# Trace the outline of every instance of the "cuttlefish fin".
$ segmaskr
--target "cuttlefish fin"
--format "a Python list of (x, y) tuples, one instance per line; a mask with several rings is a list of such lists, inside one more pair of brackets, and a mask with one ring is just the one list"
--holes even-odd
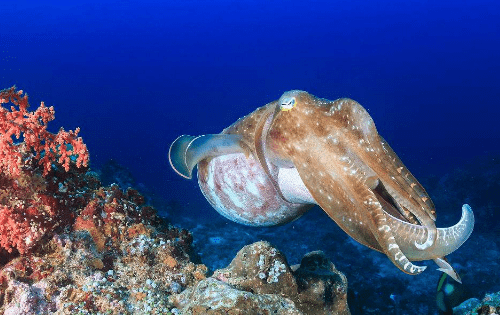
[(178, 137), (171, 145), (169, 149), (168, 156), (170, 164), (176, 173), (187, 179), (192, 179), (192, 171), (196, 165), (202, 160), (211, 157), (235, 153), (246, 153), (248, 150), (243, 143), (241, 135), (229, 134), (212, 134), (194, 137), (196, 136), (183, 135)]

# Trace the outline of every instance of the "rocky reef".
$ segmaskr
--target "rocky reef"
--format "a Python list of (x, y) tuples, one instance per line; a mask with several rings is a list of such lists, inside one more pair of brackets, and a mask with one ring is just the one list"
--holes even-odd
[(184, 289), (205, 278), (206, 266), (191, 262), (189, 253), (191, 248), (192, 236), (185, 230), (180, 230), (162, 222), (153, 209), (141, 204), (141, 196), (131, 189), (124, 192), (114, 186), (105, 188), (101, 187), (92, 193), (93, 197), (78, 214), (72, 226), (67, 226), (63, 232), (55, 233), (32, 252), (21, 255), (12, 259), (0, 269), (1, 285), (0, 294), (1, 310), (6, 314), (137, 314), (145, 311), (152, 314), (164, 314), (170, 309), (167, 297)]
[(298, 267), (289, 267), (284, 255), (268, 243), (262, 242), (244, 247), (227, 268), (216, 271), (207, 279), (208, 269), (193, 251), (193, 236), (189, 231), (177, 228), (162, 219), (137, 190), (127, 187), (132, 181), (127, 170), (114, 163), (108, 164), (101, 172), (101, 177), (113, 184), (103, 185), (98, 174), (89, 169), (88, 162), (89, 154), (78, 130), (65, 132), (62, 127), (56, 135), (47, 131), (47, 123), (54, 119), (54, 109), (43, 104), (32, 112), (28, 110), (29, 104), (27, 95), (13, 87), (0, 92), (0, 231), (0, 313), (8, 315), (54, 314), (348, 314), (346, 279), (322, 253), (309, 254)]
[(313, 252), (304, 257), (300, 265), (290, 266), (282, 253), (267, 242), (258, 242), (242, 248), (227, 268), (216, 270), (211, 277), (206, 278), (207, 268), (192, 261), (192, 236), (188, 231), (175, 228), (160, 219), (152, 208), (142, 204), (142, 198), (136, 191), (129, 189), (124, 192), (115, 185), (94, 189), (87, 205), (79, 211), (72, 225), (42, 241), (34, 251), (13, 258), (1, 267), (0, 309), (5, 314), (119, 314), (262, 314), (266, 313), (283, 314), (349, 314), (347, 303), (347, 280), (321, 252)]
[(258, 242), (242, 248), (227, 268), (217, 270), (207, 279), (207, 266), (192, 262), (192, 236), (188, 231), (175, 228), (157, 217), (154, 209), (141, 204), (142, 197), (131, 189), (123, 192), (116, 186), (100, 187), (92, 193), (93, 197), (76, 217), (72, 226), (66, 227), (66, 231), (54, 234), (33, 251), (13, 258), (1, 267), (0, 311), (7, 315), (34, 314), (307, 314), (350, 314), (347, 304), (347, 280), (321, 252), (314, 252), (305, 256), (300, 265), (290, 266), (282, 253), (267, 242)]
[(500, 292), (490, 294), (486, 294), (482, 300), (478, 300), (477, 298), (472, 298), (464, 302), (458, 306), (453, 309), (453, 315), (495, 315), (500, 314)]

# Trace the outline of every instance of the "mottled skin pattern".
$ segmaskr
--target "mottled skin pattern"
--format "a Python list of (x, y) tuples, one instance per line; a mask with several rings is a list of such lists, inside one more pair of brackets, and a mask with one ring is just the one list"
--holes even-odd
[[(198, 165), (198, 181), (202, 192), (211, 205), (223, 216), (238, 223), (253, 226), (274, 226), (288, 223), (298, 218), (311, 208), (312, 204), (294, 204), (281, 197), (278, 189), (262, 168), (257, 156), (255, 145), (255, 137), (257, 129), (262, 126), (269, 114), (269, 108), (276, 108), (277, 101), (259, 108), (252, 113), (240, 119), (224, 130), (221, 134), (237, 134), (243, 137), (240, 144), (243, 148), (244, 153), (224, 155), (202, 160)], [(273, 173), (277, 171), (274, 167)]]
[(371, 117), (361, 105), (350, 99), (341, 99), (333, 101), (317, 98), (303, 91), (288, 91), (278, 100), (261, 107), (239, 120), (219, 134), (197, 136), (182, 135), (173, 142), (169, 150), (169, 161), (174, 170), (180, 175), (188, 179), (192, 177), (192, 170), (197, 164), (199, 185), (205, 197), (218, 212), (233, 221), (248, 225), (261, 226), (271, 226), (287, 223), (299, 217), (313, 205), (317, 204), (349, 235), (361, 244), (385, 254), (401, 270), (410, 274), (418, 274), (426, 268), (414, 265), (411, 261), (434, 260), (441, 270), (460, 282), (459, 277), (444, 257), (459, 248), (472, 232), (474, 221), (472, 210), (467, 204), (462, 207), (462, 218), (455, 226), (437, 229), (434, 222), (436, 218), (434, 205), (424, 189), (406, 168), (391, 148), (378, 133)]
[(396, 202), (402, 206), (402, 214), (414, 223), (416, 219), (434, 229), (433, 219), (435, 211), (432, 203), (422, 187), (406, 169), (400, 160), (380, 137), (370, 116), (362, 106), (350, 99), (340, 99), (333, 102), (316, 98), (305, 92), (293, 91), (288, 97), (295, 97), (296, 105), (290, 110), (281, 110), (275, 115), (267, 138), (269, 155), (275, 157), (273, 163), (291, 162), (297, 169), (302, 180), (320, 206), (345, 232), (362, 244), (386, 254), (394, 264), (407, 273), (414, 274), (421, 272), (424, 268), (413, 265), (404, 255), (395, 241), (393, 233), (386, 220), (382, 205), (373, 189), (378, 178)]
[(296, 204), (287, 201), (280, 197), (271, 181), (261, 167), (259, 162), (252, 155), (236, 154), (230, 154), (201, 161), (198, 165), (198, 181), (202, 192), (211, 205), (221, 214), (227, 218), (238, 223), (253, 226), (274, 226), (288, 223), (299, 217), (312, 207), (312, 205)]

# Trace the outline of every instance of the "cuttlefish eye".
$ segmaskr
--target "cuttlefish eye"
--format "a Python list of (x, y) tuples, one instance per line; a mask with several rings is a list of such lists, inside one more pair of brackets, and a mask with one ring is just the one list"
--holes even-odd
[(296, 101), (295, 97), (287, 97), (283, 99), (282, 100), (280, 105), (282, 110), (286, 111), (290, 110), (296, 105)]

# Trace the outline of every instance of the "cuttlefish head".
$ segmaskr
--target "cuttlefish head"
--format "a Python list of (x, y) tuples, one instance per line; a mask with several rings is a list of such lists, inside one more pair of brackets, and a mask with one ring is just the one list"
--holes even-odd
[[(462, 219), (457, 226), (442, 230), (435, 227), (435, 208), (430, 198), (424, 189), (406, 168), (384, 139), (379, 135), (372, 119), (366, 110), (358, 103), (350, 99), (341, 99), (333, 101), (317, 98), (303, 91), (288, 91), (280, 98), (267, 134), (264, 149), (267, 162), (284, 170), (293, 166), (315, 201), (345, 232), (362, 244), (384, 253), (402, 270), (410, 274), (418, 274), (426, 268), (411, 264), (410, 260), (440, 259), (460, 246), (470, 235), (473, 225), (473, 216), (469, 206), (464, 207)], [(456, 236), (451, 241), (450, 237), (454, 232)], [(282, 182), (278, 176), (277, 181)]]
[(468, 205), (464, 205), (461, 220), (454, 226), (442, 229), (435, 226), (435, 207), (424, 189), (406, 168), (384, 139), (380, 136), (370, 115), (360, 104), (350, 99), (340, 99), (332, 101), (315, 97), (303, 91), (294, 90), (284, 93), (280, 99), (260, 108), (240, 119), (221, 133), (196, 137), (184, 135), (176, 139), (169, 149), (169, 161), (174, 170), (184, 178), (191, 178), (193, 168), (198, 165), (198, 181), (203, 194), (217, 211), (231, 220), (248, 225), (268, 226), (286, 223), (298, 218), (314, 204), (319, 205), (344, 231), (361, 244), (385, 254), (401, 270), (410, 274), (418, 274), (426, 268), (415, 265), (410, 261), (434, 260), (443, 272), (460, 281), (458, 276), (444, 257), (459, 248), (472, 232), (474, 221), (472, 210)]

